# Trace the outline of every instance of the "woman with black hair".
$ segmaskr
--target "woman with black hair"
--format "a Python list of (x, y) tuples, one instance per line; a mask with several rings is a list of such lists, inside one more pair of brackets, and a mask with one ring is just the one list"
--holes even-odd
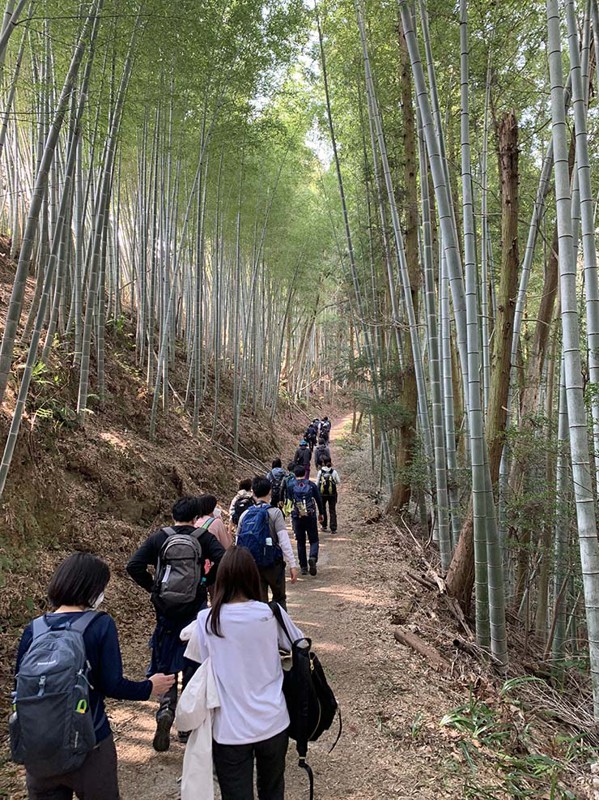
[(198, 518), (195, 523), (195, 527), (205, 530), (209, 530), (226, 550), (233, 544), (233, 537), (231, 533), (225, 525), (221, 517), (221, 513), (216, 496), (208, 494), (204, 494), (199, 496), (197, 500), (198, 504), (197, 510)]
[[(71, 773), (41, 778), (26, 772), (29, 800), (72, 800), (73, 796), (87, 800), (119, 800), (116, 751), (104, 703), (105, 697), (127, 700), (147, 700), (152, 695), (162, 695), (173, 685), (173, 675), (154, 674), (149, 679), (137, 682), (126, 679), (123, 675), (122, 661), (116, 626), (112, 616), (99, 611), (88, 623), (83, 633), (85, 652), (90, 668), (87, 677), (89, 684), (89, 710), (92, 714), (96, 744), (79, 769)], [(77, 552), (70, 556), (59, 565), (50, 582), (48, 589), (48, 599), (53, 610), (43, 615), (43, 620), (47, 628), (57, 631), (71, 626), (87, 612), (97, 609), (104, 599), (104, 593), (110, 578), (110, 569), (103, 560), (89, 553)], [(25, 628), (18, 648), (16, 674), (33, 640), (33, 621)]]
[[(217, 574), (211, 608), (200, 612), (197, 624), (199, 650), (202, 661), (210, 657), (221, 705), (214, 711), (213, 730), (213, 758), (223, 800), (253, 800), (253, 772), (255, 759), (257, 771), (258, 800), (283, 800), (285, 759), (288, 743), (289, 716), (282, 688), (283, 675), (278, 647), (289, 649), (289, 643), (268, 605), (260, 601), (261, 593), (259, 573), (252, 555), (244, 547), (232, 547), (223, 557)], [(287, 628), (294, 640), (303, 638), (303, 634), (293, 623), (285, 611), (280, 610)]]

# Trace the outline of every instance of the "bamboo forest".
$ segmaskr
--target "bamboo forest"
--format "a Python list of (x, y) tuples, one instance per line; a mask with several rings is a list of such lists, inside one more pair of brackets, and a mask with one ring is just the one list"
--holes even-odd
[[(347, 721), (337, 752), (315, 742), (316, 798), (599, 798), (599, 279), (598, 262), (599, 142), (599, 0), (132, 0), (7, 0), (0, 28), (0, 600), (1, 712), (8, 711), (19, 631), (45, 608), (46, 586), (61, 557), (86, 549), (109, 561), (115, 588), (107, 609), (117, 621), (127, 670), (141, 679), (152, 609), (125, 574), (126, 560), (144, 538), (163, 524), (178, 497), (212, 492), (226, 511), (241, 479), (287, 465), (312, 418), (332, 418), (331, 462), (341, 475), (337, 540), (323, 527), (317, 584), (306, 578), (289, 587), (291, 617), (313, 640)], [(154, 788), (160, 756), (127, 739), (134, 719), (113, 704), (122, 798), (179, 798), (180, 760), (170, 765), (173, 787)], [(0, 798), (25, 798), (23, 773), (10, 760), (5, 729), (0, 734)], [(291, 761), (286, 797), (309, 797)]]

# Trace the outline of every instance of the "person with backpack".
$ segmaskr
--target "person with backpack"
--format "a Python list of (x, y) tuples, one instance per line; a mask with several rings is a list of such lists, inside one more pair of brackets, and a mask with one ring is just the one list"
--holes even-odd
[(308, 445), (308, 441), (306, 439), (302, 439), (299, 444), (294, 456), (294, 465), (303, 467), (309, 479), (312, 452)]
[(287, 472), (282, 466), (281, 458), (273, 459), (271, 471), (266, 476), (271, 485), (271, 505), (275, 507), (279, 507), (281, 503), (282, 497), (281, 487), (284, 479), (287, 477)]
[(314, 419), (310, 424), (307, 429), (305, 434), (305, 438), (309, 445), (311, 454), (312, 453), (317, 441), (319, 428), (319, 424), (320, 424), (318, 419)]
[(287, 475), (283, 480), (281, 486), (281, 503), (280, 503), (284, 517), (288, 517), (291, 512), (292, 504), (291, 499), (290, 488), (295, 481), (295, 477), (294, 473), (295, 463), (292, 461), (287, 464)]
[(237, 547), (245, 547), (252, 553), (260, 574), (261, 590), (261, 599), (268, 603), (268, 589), (272, 591), (272, 600), (286, 610), (285, 568), (288, 563), (292, 583), (297, 582), (297, 567), (282, 511), (271, 505), (271, 485), (267, 477), (256, 476), (252, 483), (255, 505), (246, 510), (240, 520), (237, 542)]
[(330, 451), (326, 443), (325, 439), (321, 436), (319, 440), (319, 444), (316, 448), (314, 457), (315, 463), (316, 468), (318, 469), (322, 466), (326, 459), (330, 459)]
[[(178, 499), (172, 508), (173, 526), (162, 528), (152, 533), (130, 559), (126, 567), (128, 573), (138, 585), (150, 593), (156, 614), (157, 624), (151, 640), (151, 661), (150, 672), (162, 672), (175, 675), (182, 674), (182, 683), (185, 688), (198, 666), (184, 658), (185, 645), (180, 639), (181, 630), (195, 619), (199, 611), (207, 605), (207, 586), (213, 585), (219, 564), (226, 551), (211, 531), (194, 527), (200, 512), (197, 496)], [(153, 748), (161, 753), (170, 748), (170, 731), (174, 718), (178, 694), (177, 682), (162, 696), (156, 716), (157, 726), (153, 741)], [(185, 733), (178, 735), (181, 741), (186, 743), (187, 737)], [(206, 574), (206, 561), (212, 565)], [(148, 571), (148, 567), (154, 567), (154, 576)]]
[[(317, 573), (317, 565), (319, 550), (318, 521), (322, 522), (324, 509), (321, 496), (317, 486), (307, 478), (306, 472), (302, 466), (296, 466), (294, 472), (296, 479), (291, 488), (292, 511), (291, 512), (293, 528), (297, 544), (298, 557), (302, 576), (309, 573), (314, 577)], [(310, 546), (308, 557), (306, 550), (306, 536)]]
[(10, 720), (11, 748), (14, 760), (25, 765), (29, 800), (72, 800), (74, 794), (86, 800), (118, 800), (117, 752), (104, 703), (106, 697), (125, 700), (147, 700), (152, 695), (164, 695), (174, 683), (174, 675), (154, 674), (142, 681), (131, 681), (124, 677), (117, 629), (111, 616), (98, 610), (110, 578), (109, 566), (91, 553), (77, 552), (65, 559), (57, 568), (48, 587), (48, 597), (52, 610), (35, 619), (25, 628), (18, 647), (13, 711)]
[[(201, 662), (210, 658), (221, 705), (213, 711), (213, 761), (223, 800), (249, 800), (254, 797), (254, 761), (256, 765), (258, 796), (262, 800), (283, 800), (285, 793), (285, 758), (288, 746), (290, 719), (283, 690), (283, 675), (279, 647), (289, 649), (288, 640), (270, 608), (261, 601), (260, 575), (254, 559), (245, 547), (234, 547), (227, 551), (218, 570), (211, 609), (200, 611), (195, 629)], [(303, 640), (303, 634), (283, 609), (279, 613), (293, 640)]]
[(217, 498), (213, 495), (205, 494), (198, 497), (198, 518), (194, 527), (205, 530), (209, 530), (218, 540), (225, 550), (232, 546), (233, 542), (233, 535), (227, 528), (221, 518), (220, 511), (217, 507)]
[(251, 491), (252, 482), (251, 478), (240, 480), (237, 493), (231, 502), (229, 510), (230, 527), (238, 525), (240, 517), (245, 510), (254, 503), (252, 489)]
[[(317, 476), (317, 484), (322, 498), (324, 510), (323, 511), (322, 530), (326, 531), (329, 516), (330, 520), (330, 531), (332, 535), (337, 532), (337, 519), (336, 508), (338, 496), (338, 488), (341, 482), (337, 471), (333, 469), (331, 460), (328, 457), (325, 461)], [(328, 517), (327, 514), (327, 505), (328, 507)]]
[(320, 426), (320, 436), (324, 438), (326, 443), (328, 443), (330, 438), (331, 427), (331, 423), (328, 416), (323, 416)]

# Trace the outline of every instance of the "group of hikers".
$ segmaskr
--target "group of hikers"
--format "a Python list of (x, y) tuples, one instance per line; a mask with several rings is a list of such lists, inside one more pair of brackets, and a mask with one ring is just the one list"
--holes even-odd
[[(115, 621), (100, 610), (111, 574), (106, 562), (91, 553), (76, 552), (59, 565), (47, 588), (51, 611), (32, 621), (25, 629), (18, 648), (10, 730), (13, 759), (25, 765), (29, 800), (72, 800), (73, 794), (85, 800), (119, 800), (116, 750), (104, 703), (106, 697), (127, 700), (158, 698), (153, 748), (160, 752), (169, 750), (173, 723), (188, 750), (199, 745), (177, 718), (178, 694), (199, 677), (209, 663), (211, 678), (203, 677), (201, 701), (212, 724), (208, 736), (222, 800), (252, 800), (254, 761), (259, 800), (284, 800), (284, 769), (288, 741), (289, 715), (284, 695), (280, 650), (288, 650), (303, 634), (286, 613), (286, 565), (293, 584), (299, 577), (285, 519), (291, 517), (301, 575), (317, 575), (319, 529), (337, 531), (336, 503), (340, 478), (332, 463), (329, 444), (331, 424), (326, 417), (311, 421), (286, 471), (277, 457), (269, 473), (242, 480), (225, 523), (215, 495), (181, 497), (172, 508), (172, 525), (155, 530), (130, 557), (125, 569), (134, 581), (149, 593), (156, 613), (156, 626), (150, 641), (151, 658), (146, 681), (125, 679)], [(315, 483), (309, 479), (312, 459), (317, 471)], [(281, 610), (268, 607), (269, 591)], [(196, 785), (194, 797), (203, 796)]]

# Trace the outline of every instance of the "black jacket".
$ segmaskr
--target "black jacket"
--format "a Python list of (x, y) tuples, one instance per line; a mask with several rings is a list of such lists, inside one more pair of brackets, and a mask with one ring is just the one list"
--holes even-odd
[[(152, 533), (130, 559), (126, 567), (128, 573), (138, 585), (151, 593), (154, 585), (154, 577), (148, 570), (149, 565), (156, 569), (162, 546), (168, 537), (164, 528)], [(214, 583), (217, 569), (225, 551), (216, 537), (207, 530), (203, 531), (198, 535), (198, 529), (187, 525), (173, 525), (173, 529), (179, 534), (195, 534), (201, 546), (203, 558), (208, 560), (214, 565), (206, 577), (206, 583), (198, 586), (194, 608), (186, 612), (193, 618), (198, 612), (206, 600), (206, 586)]]
[(323, 464), (325, 460), (331, 460), (330, 451), (327, 445), (318, 445), (315, 450), (315, 463), (318, 468)]
[(303, 447), (298, 447), (295, 454), (294, 460), (294, 464), (303, 466), (308, 469), (311, 461), (311, 452), (308, 446)]

